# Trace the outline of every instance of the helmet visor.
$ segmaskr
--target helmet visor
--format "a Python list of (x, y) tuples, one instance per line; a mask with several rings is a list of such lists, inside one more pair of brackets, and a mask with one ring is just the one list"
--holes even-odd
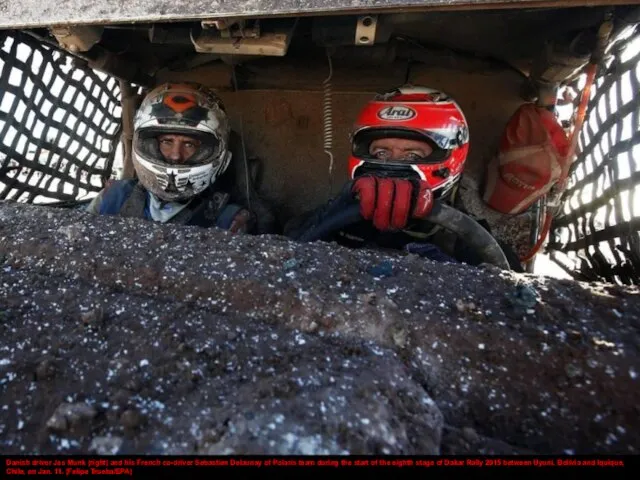
[(136, 132), (134, 136), (134, 148), (137, 154), (148, 160), (160, 165), (175, 166), (193, 166), (204, 165), (223, 161), (221, 153), (223, 146), (217, 137), (210, 133), (193, 130), (182, 131), (178, 129), (170, 129), (154, 128)]
[[(360, 131), (356, 134), (352, 143), (352, 151), (354, 157), (375, 163), (404, 165), (419, 164), (435, 164), (440, 163), (447, 159), (451, 152), (440, 147), (425, 133), (395, 128), (377, 128)], [(426, 156), (410, 153), (399, 158), (387, 158), (384, 154), (377, 154), (371, 151), (371, 145), (375, 140), (396, 139), (416, 141), (427, 144), (430, 151)]]

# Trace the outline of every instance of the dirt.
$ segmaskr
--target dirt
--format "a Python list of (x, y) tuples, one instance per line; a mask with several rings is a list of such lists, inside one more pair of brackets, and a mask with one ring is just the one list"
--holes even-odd
[(411, 255), (350, 249), (327, 243), (300, 244), (278, 236), (232, 235), (221, 230), (167, 225), (24, 204), (0, 203), (0, 448), (7, 453), (297, 454), (638, 453), (640, 390), (638, 386), (640, 297), (638, 288), (555, 279), (482, 267), (434, 262)]

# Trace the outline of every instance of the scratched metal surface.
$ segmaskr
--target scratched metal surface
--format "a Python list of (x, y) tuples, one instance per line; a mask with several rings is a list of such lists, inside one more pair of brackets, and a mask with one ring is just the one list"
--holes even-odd
[(53, 25), (174, 21), (221, 17), (253, 17), (297, 15), (303, 14), (312, 15), (343, 13), (365, 10), (369, 11), (409, 9), (483, 8), (506, 7), (515, 8), (545, 6), (591, 6), (599, 4), (630, 3), (636, 2), (593, 0), (564, 0), (560, 3), (547, 0), (234, 0), (108, 0), (104, 1), (86, 0), (0, 0), (0, 28), (33, 28)]

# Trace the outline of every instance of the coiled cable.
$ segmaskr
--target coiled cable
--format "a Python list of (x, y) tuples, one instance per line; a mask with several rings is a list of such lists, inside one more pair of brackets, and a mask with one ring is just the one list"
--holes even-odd
[(329, 74), (323, 83), (323, 143), (324, 153), (328, 155), (329, 159), (329, 196), (332, 192), (333, 168), (334, 162), (332, 150), (333, 142), (332, 108), (332, 86), (331, 82), (333, 71), (330, 50), (326, 50), (329, 68)]

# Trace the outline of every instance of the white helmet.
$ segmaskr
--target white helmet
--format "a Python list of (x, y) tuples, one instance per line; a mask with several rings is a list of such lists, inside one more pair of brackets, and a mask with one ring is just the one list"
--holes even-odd
[[(222, 102), (212, 90), (199, 84), (186, 82), (186, 83), (167, 83), (156, 87), (145, 97), (134, 118), (133, 163), (139, 180), (144, 187), (161, 199), (167, 201), (185, 201), (202, 192), (220, 176), (228, 166), (231, 156), (228, 146), (230, 130), (229, 122)], [(174, 134), (190, 136), (199, 140), (200, 146), (197, 152), (190, 157), (187, 162), (179, 165), (172, 163), (161, 154), (157, 138), (160, 134)]]

